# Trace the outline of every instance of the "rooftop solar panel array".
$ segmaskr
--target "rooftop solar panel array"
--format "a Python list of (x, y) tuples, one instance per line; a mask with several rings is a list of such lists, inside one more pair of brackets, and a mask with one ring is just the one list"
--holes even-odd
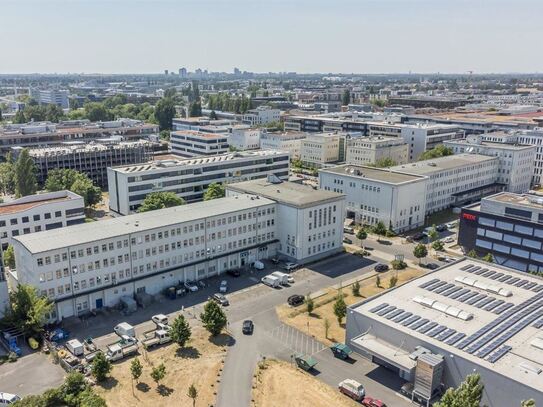
[(543, 288), (543, 284), (538, 284), (512, 275), (506, 274), (502, 272), (498, 272), (470, 264), (468, 264), (459, 269), (462, 271), (465, 271), (469, 273), (494, 280), (498, 282), (504, 283), (536, 292), (540, 292)]

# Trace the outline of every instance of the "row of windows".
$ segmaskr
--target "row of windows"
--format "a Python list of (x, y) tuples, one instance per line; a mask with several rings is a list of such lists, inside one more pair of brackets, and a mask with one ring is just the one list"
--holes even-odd
[(525, 235), (538, 237), (543, 239), (543, 229), (534, 228), (532, 227), (519, 224), (514, 224), (509, 222), (496, 220), (480, 216), (479, 219), (479, 225), (486, 226), (494, 227), (502, 230), (509, 231), (514, 231), (521, 234)]
[[(20, 222), (18, 218), (12, 218), (8, 221), (10, 225), (16, 225)], [(29, 220), (30, 221), (28, 216), (24, 216), (20, 218), (22, 224), (23, 223), (29, 223)], [(38, 215), (33, 215), (33, 221), (40, 221), (41, 219), (41, 215), (37, 214)], [(58, 218), (62, 216), (62, 211), (55, 211), (54, 214), (55, 217)], [(51, 213), (44, 213), (44, 219), (51, 219), (52, 215)], [(0, 220), (0, 227), (6, 227), (6, 220)]]
[(523, 258), (527, 260), (529, 259), (533, 260), (537, 262), (543, 263), (543, 253), (539, 252), (532, 252), (518, 248), (512, 247), (505, 244), (492, 242), (487, 240), (478, 238), (476, 241), (476, 246), (480, 248), (491, 250), (504, 254), (508, 254)]
[(328, 250), (334, 247), (335, 247), (335, 241), (331, 241), (333, 242), (329, 242), (316, 245), (309, 247), (307, 251), (308, 255), (315, 254), (316, 254), (322, 251)]

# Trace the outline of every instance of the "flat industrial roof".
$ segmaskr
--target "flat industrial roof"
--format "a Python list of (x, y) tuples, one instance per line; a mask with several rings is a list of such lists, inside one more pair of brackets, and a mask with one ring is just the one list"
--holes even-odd
[(496, 202), (513, 204), (534, 209), (543, 210), (543, 195), (539, 194), (517, 194), (509, 192), (502, 192), (483, 198), (484, 201), (494, 201)]
[(384, 182), (392, 184), (404, 184), (404, 183), (421, 181), (425, 179), (425, 177), (419, 175), (411, 174), (404, 170), (403, 169), (399, 170), (394, 167), (387, 169), (363, 166), (355, 165), (342, 165), (334, 167), (320, 170), (320, 172), (327, 173), (332, 173), (364, 180)]
[(268, 204), (274, 204), (272, 200), (260, 197), (256, 198), (248, 195), (223, 198), (130, 215), (121, 217), (40, 232), (23, 235), (13, 238), (33, 253), (37, 253), (69, 247), (116, 237), (191, 221), (257, 207)]
[(424, 175), (428, 175), (437, 172), (456, 168), (468, 165), (487, 161), (498, 160), (498, 157), (475, 154), (470, 154), (465, 153), (461, 154), (453, 155), (443, 157), (394, 166), (390, 169), (397, 171), (402, 171), (413, 174)]
[[(352, 306), (352, 310), (400, 332), (443, 350), (444, 355), (452, 354), (495, 371), (514, 380), (520, 380), (527, 385), (539, 389), (543, 389), (543, 375), (528, 373), (531, 368), (543, 370), (543, 347), (535, 347), (532, 342), (543, 336), (540, 328), (533, 326), (536, 321), (543, 321), (543, 279), (527, 273), (469, 258), (463, 258), (379, 295)], [(516, 330), (484, 356), (480, 352), (503, 335), (508, 333), (510, 328)], [(439, 334), (433, 337), (427, 335), (440, 327), (456, 331), (442, 340)], [(503, 346), (512, 347), (494, 362), (492, 356)], [(397, 308), (384, 313), (386, 307), (376, 311), (383, 303)], [(419, 331), (432, 322), (436, 325), (425, 333)], [(508, 327), (503, 326), (516, 317), (521, 318)], [(412, 313), (409, 317), (402, 320), (402, 312)], [(397, 312), (393, 318), (387, 318), (388, 312)], [(429, 320), (415, 329), (415, 325), (425, 319)], [(460, 334), (466, 335), (453, 342), (454, 336)], [(411, 323), (407, 323), (409, 318), (420, 317)], [(467, 351), (478, 342), (480, 347)], [(456, 317), (460, 313), (468, 317), (463, 319)], [(530, 321), (526, 326), (519, 326), (524, 321)], [(461, 343), (471, 337), (472, 342)], [(421, 298), (425, 298), (425, 304), (420, 303)], [(386, 341), (390, 338), (379, 338)], [(400, 320), (394, 321), (398, 316)]]
[(469, 140), (465, 139), (457, 139), (453, 140), (448, 140), (444, 141), (444, 145), (453, 144), (459, 144), (463, 145), (467, 147), (484, 147), (486, 146), (498, 149), (511, 150), (523, 150), (534, 149), (535, 151), (536, 146), (532, 145), (524, 144), (518, 144), (504, 143), (488, 141), (482, 141), (479, 143), (470, 142)]
[(341, 199), (345, 195), (320, 189), (314, 189), (309, 186), (292, 182), (283, 182), (277, 183), (271, 182), (265, 179), (259, 179), (231, 184), (226, 185), (227, 189), (238, 192), (258, 195), (280, 202), (299, 207), (326, 201)]

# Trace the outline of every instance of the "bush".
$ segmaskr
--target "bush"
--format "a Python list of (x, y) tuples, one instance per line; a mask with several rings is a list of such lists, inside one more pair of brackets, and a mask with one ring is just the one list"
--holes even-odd
[(442, 241), (438, 240), (437, 240), (432, 243), (432, 248), (437, 251), (442, 251), (444, 249), (444, 245)]
[(360, 295), (360, 283), (357, 281), (356, 280), (354, 284), (353, 282), (351, 289), (354, 296), (359, 297)]
[(402, 270), (406, 268), (407, 266), (406, 262), (405, 262), (401, 260), (393, 260), (391, 263), (392, 268), (395, 270)]
[(390, 277), (389, 282), (389, 288), (391, 288), (395, 287), (398, 281), (398, 277), (395, 275), (394, 275)]

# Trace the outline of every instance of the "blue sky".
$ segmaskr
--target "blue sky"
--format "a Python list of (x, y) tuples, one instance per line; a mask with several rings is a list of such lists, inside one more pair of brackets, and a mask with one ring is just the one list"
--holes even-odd
[(363, 73), (430, 72), (543, 72), (543, 23), (543, 0), (241, 0), (0, 0), (0, 73), (66, 72), (105, 73), (150, 73), (187, 67), (190, 71), (198, 67), (212, 71), (232, 71), (233, 67), (257, 72), (278, 71)]

